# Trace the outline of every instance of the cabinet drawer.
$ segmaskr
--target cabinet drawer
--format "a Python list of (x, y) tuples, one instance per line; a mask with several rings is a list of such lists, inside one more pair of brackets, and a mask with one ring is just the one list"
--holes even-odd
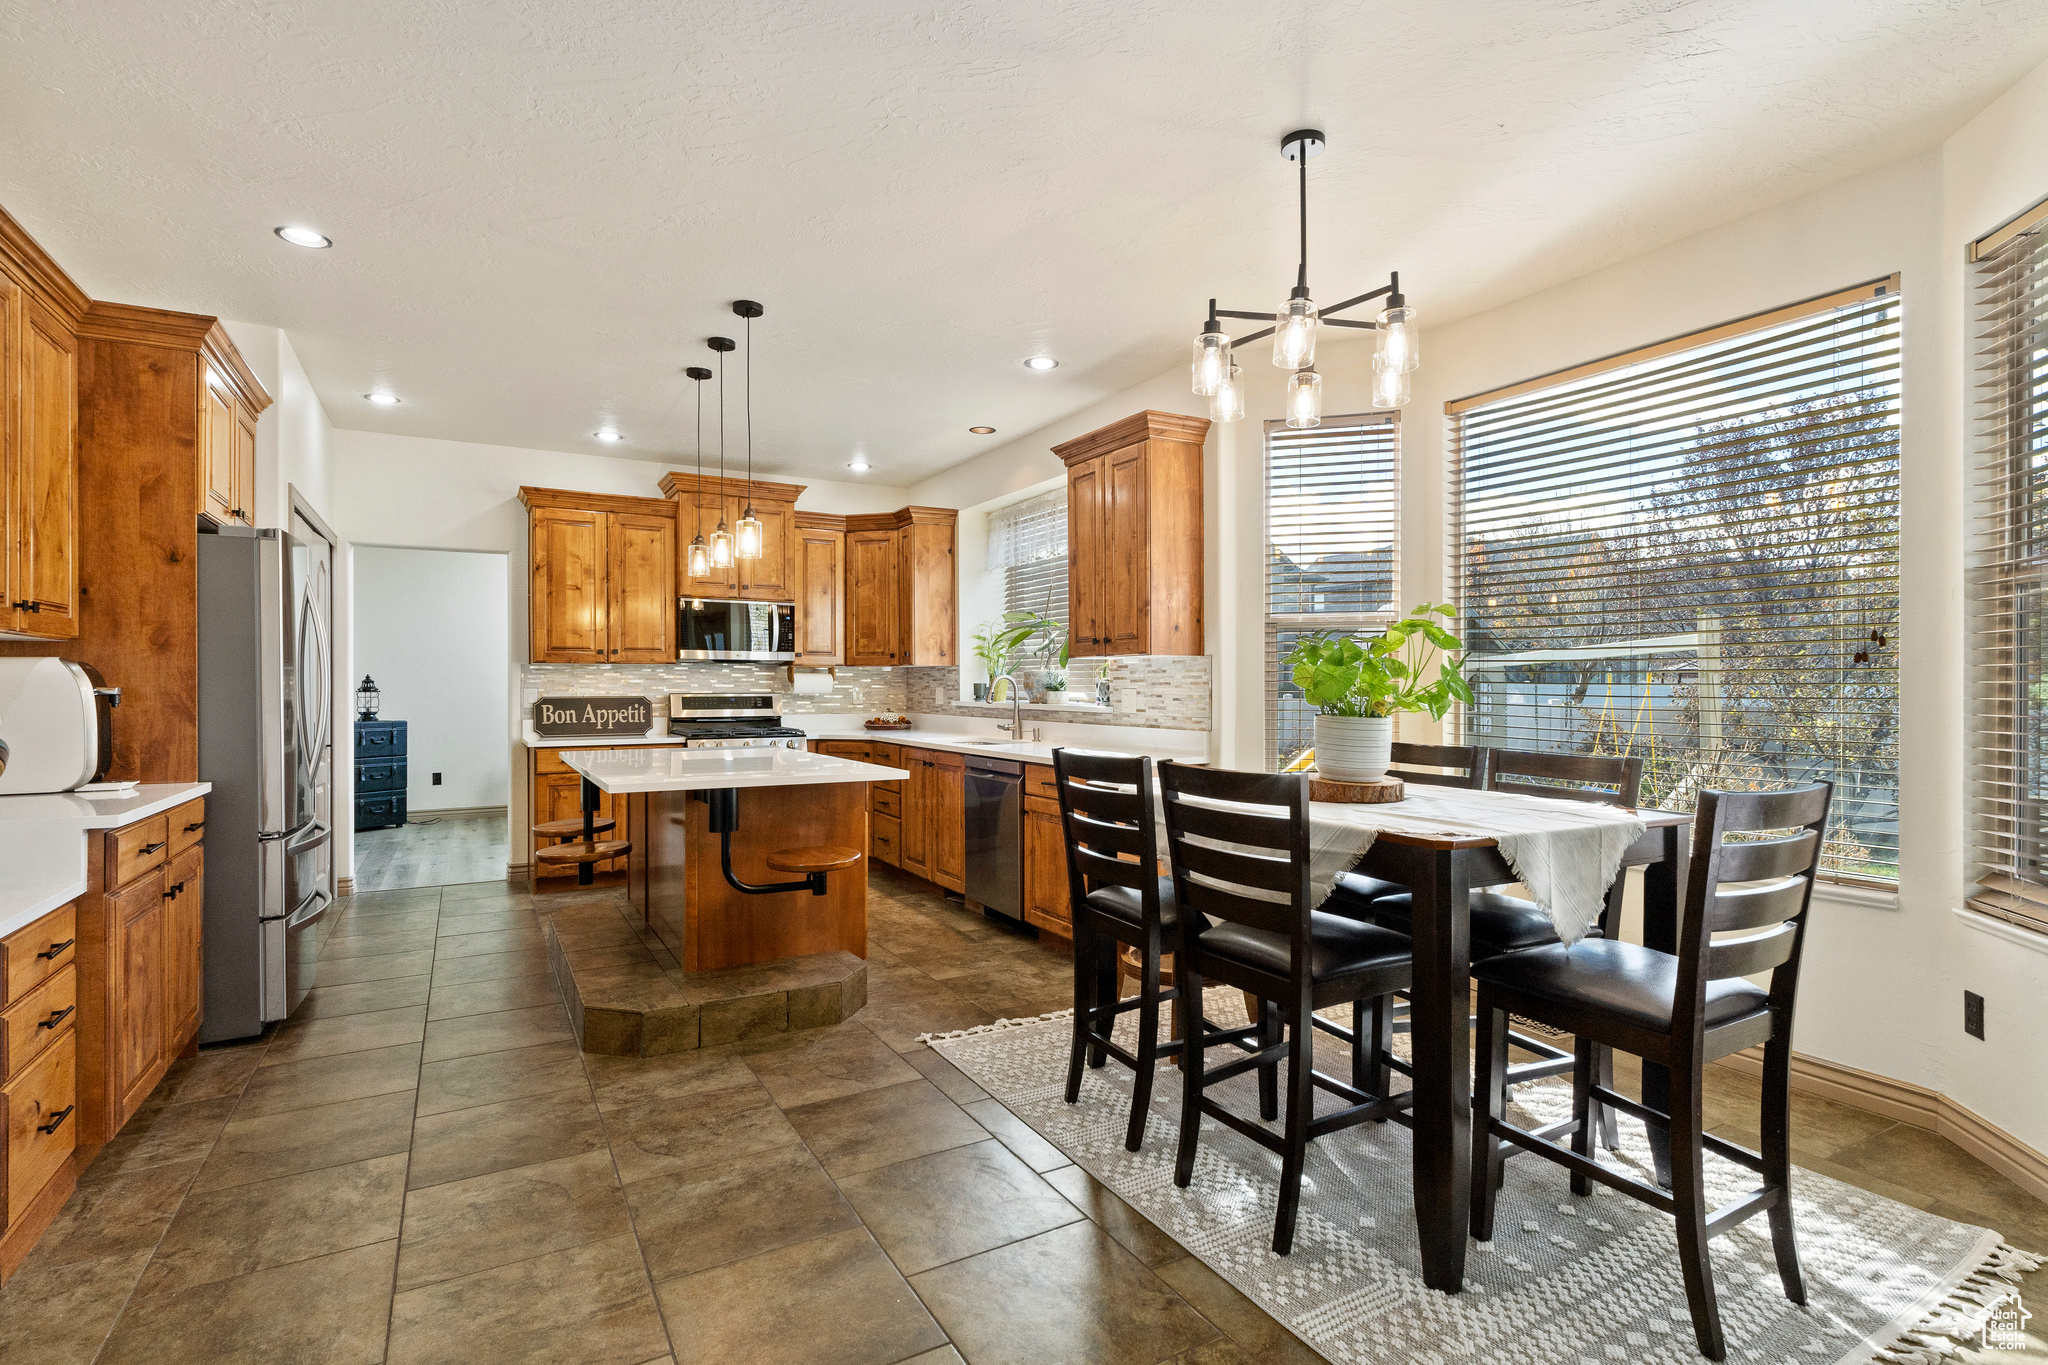
[(11, 1079), (71, 1028), (75, 1016), (77, 972), (69, 965), (0, 1013), (0, 1080)]
[(355, 774), (355, 789), (358, 794), (370, 794), (396, 791), (401, 792), (407, 789), (407, 762), (403, 759), (393, 760), (357, 760)]
[(593, 749), (609, 749), (616, 746), (590, 746), (586, 748), (571, 749), (539, 748), (533, 750), (535, 773), (553, 775), (568, 774), (580, 777), (562, 758), (563, 754), (573, 752), (587, 752)]
[(1023, 804), (1023, 808), (1027, 814), (1043, 814), (1057, 823), (1061, 817), (1057, 801), (1041, 795), (1029, 794), (1028, 789)]
[(870, 855), (872, 859), (894, 866), (900, 866), (900, 820), (896, 817), (876, 814), (871, 817), (871, 844)]
[(0, 941), (0, 1005), (18, 1001), (42, 982), (73, 963), (76, 953), (76, 904), (71, 904), (52, 912)]
[(166, 860), (168, 848), (168, 819), (164, 816), (158, 816), (110, 833), (107, 837), (111, 874), (106, 880), (107, 890), (116, 889), (161, 866)]
[(887, 784), (875, 784), (871, 790), (871, 809), (875, 814), (901, 818), (901, 793)]
[(859, 741), (821, 740), (815, 742), (815, 751), (824, 755), (858, 761), (869, 761), (869, 744)]
[(9, 1210), (24, 1210), (62, 1166), (74, 1148), (78, 1128), (76, 1104), (76, 1030), (65, 1030), (62, 1037), (4, 1089), (7, 1124), (7, 1194)]
[[(868, 746), (865, 761), (884, 767), (903, 768), (906, 750), (900, 744), (871, 742)], [(891, 781), (874, 784), (873, 791), (901, 794), (904, 779), (896, 779)]]
[(203, 840), (205, 824), (205, 798), (201, 797), (174, 808), (167, 815), (167, 828), (169, 844), (168, 856), (174, 858)]
[(1057, 801), (1057, 789), (1054, 771), (1050, 765), (1036, 764), (1025, 764), (1023, 791), (1026, 796), (1036, 796)]

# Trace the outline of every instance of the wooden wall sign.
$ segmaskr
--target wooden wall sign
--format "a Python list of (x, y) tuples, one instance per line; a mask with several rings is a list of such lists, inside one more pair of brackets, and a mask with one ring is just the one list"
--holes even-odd
[(638, 696), (604, 697), (568, 696), (538, 699), (533, 705), (532, 722), (536, 734), (545, 738), (574, 738), (624, 735), (645, 736), (653, 724), (652, 706), (647, 698)]

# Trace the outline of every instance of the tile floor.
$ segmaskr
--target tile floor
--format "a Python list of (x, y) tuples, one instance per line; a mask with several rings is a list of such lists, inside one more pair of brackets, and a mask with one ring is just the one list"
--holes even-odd
[[(301, 1014), (265, 1042), (212, 1049), (177, 1066), (126, 1131), (101, 1154), (48, 1237), (0, 1296), (0, 1360), (31, 1362), (512, 1362), (916, 1365), (1067, 1362), (1275, 1365), (1320, 1359), (915, 1039), (920, 1034), (1063, 1007), (1070, 962), (878, 867), (873, 882), (870, 1006), (848, 1024), (654, 1060), (587, 1057), (577, 1052), (544, 959), (532, 899), (499, 882), (360, 895), (345, 904), (323, 949), (322, 983)], [(1799, 1102), (1801, 1162), (1904, 1201), (1997, 1226), (2022, 1245), (2048, 1249), (2048, 1209), (1935, 1136), (1822, 1102)], [(1731, 1073), (1715, 1078), (1715, 1117), (1729, 1134), (1755, 1123), (1754, 1085)], [(2038, 1351), (1969, 1354), (1970, 1361), (2048, 1359)], [(2048, 1299), (2048, 1271), (2028, 1288)]]
[(354, 836), (355, 888), (358, 894), (387, 890), (425, 888), (499, 880), (505, 877), (508, 854), (507, 818), (505, 814), (447, 817), (416, 811), (406, 825), (359, 833)]

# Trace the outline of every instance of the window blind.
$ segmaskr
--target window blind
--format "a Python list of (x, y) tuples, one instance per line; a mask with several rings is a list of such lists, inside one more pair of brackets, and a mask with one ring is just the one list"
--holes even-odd
[(1266, 729), (1268, 758), (1276, 769), (1313, 744), (1313, 715), (1280, 662), (1302, 636), (1323, 629), (1372, 630), (1384, 625), (1398, 610), (1399, 452), (1398, 412), (1325, 418), (1319, 427), (1292, 430), (1277, 420), (1266, 424)]
[(1976, 360), (1974, 421), (1981, 470), (1973, 555), (1975, 695), (1975, 838), (1982, 881), (1970, 899), (1972, 907), (2048, 932), (2048, 666), (2048, 404), (2048, 204), (1976, 245), (1973, 255)]
[(1067, 554), (1067, 493), (1063, 486), (1043, 494), (1021, 500), (989, 513), (987, 567), (992, 572)]
[(1701, 788), (1763, 789), (1825, 779), (1837, 784), (1823, 867), (1837, 877), (1897, 877), (1897, 592), (1900, 300), (1895, 277), (1498, 394), (1452, 404), (1452, 570), (1475, 699), (1456, 719), (1466, 744), (1643, 757), (1645, 805), (1690, 811)]

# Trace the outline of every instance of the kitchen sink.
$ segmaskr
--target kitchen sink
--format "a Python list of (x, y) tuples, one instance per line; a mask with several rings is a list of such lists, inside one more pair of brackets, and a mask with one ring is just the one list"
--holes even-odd
[(1018, 742), (1007, 739), (1001, 740), (987, 739), (961, 739), (953, 742), (964, 746), (987, 747), (1007, 747)]

